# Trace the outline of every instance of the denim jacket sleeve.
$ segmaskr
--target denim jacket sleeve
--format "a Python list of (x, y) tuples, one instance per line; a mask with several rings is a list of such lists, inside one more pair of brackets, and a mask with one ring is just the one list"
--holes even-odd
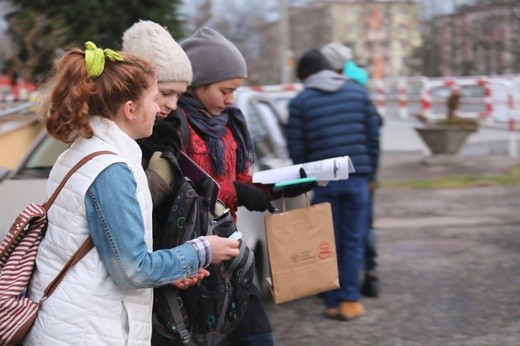
[(188, 243), (169, 249), (149, 252), (144, 239), (144, 225), (141, 212), (141, 208), (136, 197), (136, 182), (127, 165), (123, 163), (117, 163), (108, 167), (99, 174), (87, 191), (85, 199), (88, 227), (99, 256), (107, 271), (115, 282), (124, 289), (150, 288), (169, 284), (173, 281), (197, 273), (201, 265), (194, 245)]

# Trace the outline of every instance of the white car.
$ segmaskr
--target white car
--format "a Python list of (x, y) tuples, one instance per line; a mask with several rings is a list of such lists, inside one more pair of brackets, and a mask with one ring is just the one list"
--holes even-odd
[(289, 115), (288, 112), (288, 104), (299, 92), (303, 90), (303, 84), (299, 83), (295, 83), (291, 84), (265, 85), (262, 86), (260, 85), (245, 87), (243, 89), (248, 89), (254, 91), (260, 92), (262, 96), (272, 101), (272, 102), (276, 107), (281, 119), (283, 123), (287, 123)]
[[(43, 130), (34, 141), (26, 156), (15, 170), (8, 173), (0, 183), (0, 237), (4, 237), (15, 218), (24, 207), (33, 202), (44, 202), (46, 195), (46, 180), (55, 161), (61, 152), (65, 151), (66, 145), (54, 139)], [(282, 125), (276, 109), (269, 99), (264, 98), (261, 94), (249, 90), (237, 92), (236, 103), (246, 116), (256, 149), (257, 159), (252, 169), (253, 171), (280, 167), (290, 165), (291, 161), (288, 157)], [(264, 282), (269, 269), (266, 253), (264, 222), (265, 213), (251, 212), (241, 206), (238, 211), (238, 228), (243, 232), (243, 239), (255, 253), (257, 275), (256, 280), (264, 293), (268, 290)]]

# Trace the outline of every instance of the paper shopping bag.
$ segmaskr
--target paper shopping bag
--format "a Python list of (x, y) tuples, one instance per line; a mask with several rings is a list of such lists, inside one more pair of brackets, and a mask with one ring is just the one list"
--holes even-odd
[(331, 208), (330, 203), (323, 203), (265, 216), (266, 241), (271, 272), (271, 277), (266, 279), (269, 283), (274, 300), (276, 304), (282, 303), (333, 289), (339, 288), (338, 268)]

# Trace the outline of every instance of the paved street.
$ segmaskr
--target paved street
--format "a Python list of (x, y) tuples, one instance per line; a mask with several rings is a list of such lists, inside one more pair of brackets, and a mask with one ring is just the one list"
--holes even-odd
[[(376, 215), (382, 295), (379, 299), (363, 299), (367, 314), (358, 320), (346, 322), (329, 320), (322, 317), (323, 306), (319, 298), (310, 297), (276, 306), (269, 297), (266, 304), (280, 346), (304, 345), (382, 345), (387, 346), (446, 345), (511, 346), (520, 344), (520, 215), (520, 187), (483, 187), (463, 190), (378, 190), (376, 197)], [(383, 156), (380, 178), (384, 180), (397, 180), (433, 176), (471, 173), (485, 175), (501, 172), (517, 160), (503, 156), (466, 156), (448, 165), (425, 165), (421, 163), (421, 155), (416, 153), (387, 154)]]

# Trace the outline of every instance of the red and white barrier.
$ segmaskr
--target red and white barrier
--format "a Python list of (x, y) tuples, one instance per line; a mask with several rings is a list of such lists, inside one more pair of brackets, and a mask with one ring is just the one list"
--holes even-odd
[(374, 80), (373, 82), (375, 89), (376, 94), (375, 97), (375, 102), (377, 110), (380, 115), (384, 117), (386, 115), (385, 98), (385, 91), (384, 84), (383, 80)]
[[(440, 87), (445, 88), (449, 88), (453, 91), (458, 89), (458, 85), (454, 80), (450, 79), (443, 79), (441, 80), (428, 80), (423, 86), (421, 92), (421, 96), (422, 114), (425, 118), (430, 119), (435, 119), (445, 117), (445, 112), (439, 113), (433, 113), (433, 107), (432, 90)], [(445, 103), (444, 99), (442, 103)]]
[(398, 88), (399, 97), (398, 95), (399, 105), (399, 116), (404, 119), (408, 117), (408, 95), (407, 84), (405, 80), (400, 78)]
[(421, 92), (421, 101), (422, 115), (427, 118), (431, 118), (432, 114), (432, 103), (431, 92), (431, 88), (425, 87), (424, 86)]
[[(453, 90), (459, 90), (461, 94), (460, 105), (457, 115), (461, 117), (479, 119), (488, 125), (502, 127), (507, 124), (510, 136), (510, 155), (516, 157), (517, 153), (516, 145), (517, 127), (516, 123), (520, 115), (520, 75), (513, 75), (501, 76), (476, 76), (433, 78), (417, 76), (371, 80), (370, 85), (371, 97), (380, 114), (384, 116), (397, 116), (402, 119), (410, 118), (410, 114), (419, 114), (428, 119), (433, 120), (444, 118), (447, 112), (447, 98)], [(302, 84), (283, 84), (279, 85), (252, 86), (248, 88), (269, 94), (284, 107), (284, 103), (277, 100), (291, 98), (299, 91), (303, 89)]]
[(489, 84), (489, 80), (487, 78), (483, 77), (477, 80), (477, 85), (479, 85), (483, 86), (484, 90), (484, 97), (485, 109), (484, 111), (480, 113), (480, 117), (486, 119), (487, 119), (492, 115), (493, 111), (493, 106), (492, 91)]
[[(484, 109), (481, 111), (463, 111), (459, 109), (458, 116), (469, 118), (489, 119), (493, 113), (493, 99), (492, 90), (490, 87), (490, 82), (487, 77), (464, 77), (454, 78), (445, 78), (441, 79), (433, 78), (424, 83), (422, 94), (422, 113), (425, 117), (433, 119), (444, 117), (446, 112), (446, 99), (452, 91), (457, 91), (461, 92), (462, 88), (478, 86), (483, 88), (484, 97), (461, 97), (461, 109), (463, 104), (468, 105), (477, 103), (482, 105)], [(451, 91), (446, 95), (446, 98), (436, 99), (432, 100), (432, 91), (438, 88), (443, 88)], [(433, 112), (433, 108), (441, 109), (441, 111)]]
[(509, 84), (508, 103), (508, 121), (509, 143), (509, 156), (514, 158), (518, 157), (518, 138), (516, 129), (515, 108), (515, 95), (514, 90), (515, 86), (520, 85), (520, 78), (519, 78)]
[(269, 93), (270, 92), (298, 92), (302, 90), (303, 90), (303, 85), (300, 83), (292, 83), (294, 84), (290, 84), (268, 85), (257, 85), (249, 86), (248, 88), (252, 90)]

